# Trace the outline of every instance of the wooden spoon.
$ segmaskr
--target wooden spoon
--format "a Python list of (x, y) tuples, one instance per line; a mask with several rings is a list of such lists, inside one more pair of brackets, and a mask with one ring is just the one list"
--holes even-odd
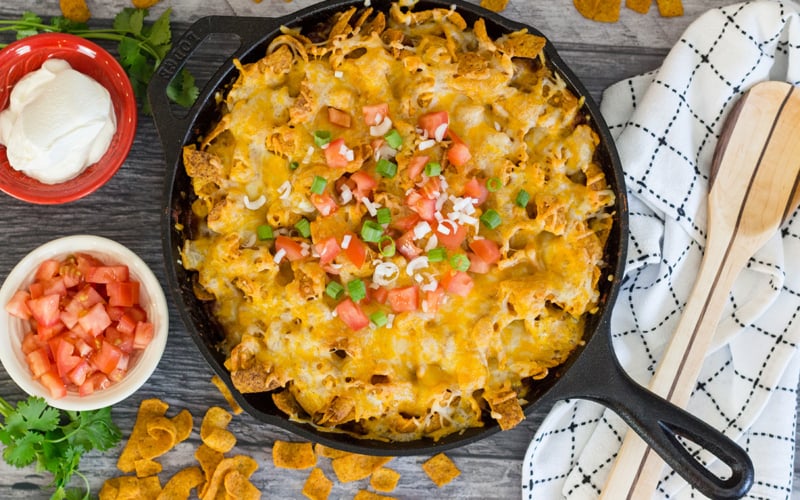
[[(699, 273), (676, 330), (649, 388), (678, 406), (686, 407), (735, 279), (752, 255), (772, 237), (786, 218), (799, 206), (800, 197), (800, 90), (784, 82), (763, 82), (752, 87), (737, 103), (727, 119), (712, 162), (708, 203), (708, 237)], [(662, 475), (664, 463), (635, 433), (628, 430), (601, 498), (610, 500), (651, 498)]]

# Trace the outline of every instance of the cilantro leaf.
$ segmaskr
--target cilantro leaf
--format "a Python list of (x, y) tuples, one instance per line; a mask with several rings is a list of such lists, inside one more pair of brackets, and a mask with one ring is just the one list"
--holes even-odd
[(97, 449), (103, 451), (110, 449), (118, 443), (122, 437), (119, 428), (111, 421), (111, 412), (110, 408), (105, 408), (89, 412), (85, 411), (81, 412), (77, 412), (76, 428), (73, 433), (66, 431), (70, 438), (71, 443), (75, 446), (80, 446), (86, 449)]
[(42, 18), (36, 14), (30, 11), (25, 11), (22, 15), (20, 20), (24, 23), (28, 23), (41, 24), (42, 22)]
[[(31, 396), (27, 400), (18, 402), (15, 408), (0, 397), (0, 414), (4, 421), (0, 426), (0, 440), (5, 446), (2, 457), (10, 466), (23, 467), (36, 463), (38, 470), (51, 472), (53, 479), (51, 484), (55, 489), (51, 498), (82, 498), (71, 493), (66, 488), (74, 474), (82, 475), (79, 471), (80, 460), (84, 453), (93, 449), (105, 451), (117, 444), (121, 438), (121, 432), (112, 420), (110, 408), (83, 412), (69, 411), (63, 412), (48, 405), (43, 399)], [(82, 497), (88, 499), (90, 492), (87, 490)]]
[(88, 29), (86, 23), (81, 23), (70, 20), (62, 16), (58, 16), (51, 18), (50, 25), (54, 31), (67, 33), (80, 30), (84, 30)]
[(17, 412), (22, 415), (29, 430), (34, 431), (48, 432), (53, 430), (58, 426), (60, 416), (58, 410), (47, 405), (46, 401), (42, 398), (37, 397), (18, 403), (17, 408)]
[(155, 47), (162, 46), (171, 46), (171, 32), (169, 18), (172, 10), (168, 7), (151, 26), (148, 32), (147, 37), (148, 42)]
[(195, 101), (199, 94), (199, 90), (195, 84), (195, 80), (191, 73), (184, 68), (170, 83), (167, 89), (167, 94), (169, 98), (178, 104), (184, 107), (190, 107)]
[(42, 434), (34, 433), (29, 433), (14, 441), (14, 443), (6, 447), (3, 452), (3, 458), (9, 464), (16, 467), (24, 467), (33, 463), (36, 458), (38, 450), (43, 445), (44, 437)]

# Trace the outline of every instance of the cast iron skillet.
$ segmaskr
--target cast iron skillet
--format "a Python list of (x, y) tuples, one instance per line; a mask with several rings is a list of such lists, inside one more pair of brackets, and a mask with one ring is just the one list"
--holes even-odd
[[(606, 250), (607, 271), (601, 282), (601, 301), (599, 312), (589, 319), (585, 335), (586, 344), (546, 378), (536, 383), (525, 407), (526, 414), (562, 399), (581, 398), (596, 401), (615, 411), (675, 470), (703, 494), (715, 498), (736, 498), (744, 495), (753, 483), (753, 465), (744, 450), (715, 429), (636, 384), (621, 368), (613, 352), (609, 325), (612, 308), (623, 276), (627, 235), (627, 205), (622, 171), (613, 141), (597, 107), (586, 90), (560, 58), (549, 41), (544, 50), (549, 63), (576, 94), (585, 97), (587, 118), (600, 136), (598, 158), (603, 165), (609, 183), (616, 193), (615, 221)], [(363, 6), (364, 0), (333, 0), (315, 5), (282, 18), (207, 17), (194, 23), (174, 45), (154, 76), (148, 90), (151, 107), (166, 157), (167, 169), (162, 218), (163, 242), (169, 286), (182, 319), (200, 350), (213, 369), (232, 388), (230, 377), (223, 365), (225, 357), (216, 347), (223, 335), (206, 305), (194, 296), (192, 274), (181, 267), (179, 251), (191, 224), (186, 224), (194, 194), (182, 163), (182, 146), (191, 144), (220, 117), (214, 95), (226, 89), (238, 76), (231, 59), (236, 58), (246, 63), (254, 62), (264, 56), (266, 47), (281, 25), (310, 29), (350, 6)], [(435, 443), (427, 439), (398, 443), (356, 439), (345, 434), (322, 432), (309, 425), (290, 421), (273, 403), (269, 394), (241, 394), (234, 390), (235, 397), (245, 410), (259, 420), (291, 431), (307, 439), (349, 451), (378, 455), (430, 454), (470, 443), (498, 432), (499, 426), (489, 418), (484, 426), (448, 436)], [(201, 42), (209, 35), (236, 35), (241, 41), (239, 48), (215, 73), (185, 117), (178, 117), (171, 111), (166, 92), (167, 86)], [(460, 0), (434, 0), (420, 2), (415, 9), (455, 6), (470, 25), (479, 17), (485, 18), (490, 36), (526, 28), (532, 33), (541, 34), (536, 30)], [(677, 437), (686, 438), (714, 454), (730, 468), (730, 478), (720, 478), (701, 465), (679, 442)], [(371, 0), (372, 8), (388, 12), (390, 0)], [(176, 228), (176, 222), (184, 222), (181, 230)]]

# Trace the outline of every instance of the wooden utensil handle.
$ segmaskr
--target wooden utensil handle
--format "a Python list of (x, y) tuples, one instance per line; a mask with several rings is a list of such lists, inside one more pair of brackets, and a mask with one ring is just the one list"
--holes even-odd
[[(786, 215), (796, 206), (798, 175), (800, 167), (800, 96), (791, 85), (780, 82), (765, 82), (754, 87), (743, 97), (731, 114), (739, 125), (729, 130), (720, 138), (712, 171), (708, 205), (709, 223), (707, 242), (699, 274), (673, 337), (649, 386), (651, 390), (679, 406), (686, 406), (711, 343), (729, 293), (737, 276), (749, 259), (776, 232)], [(650, 498), (662, 474), (665, 463), (630, 430), (626, 435), (602, 496), (606, 500)]]

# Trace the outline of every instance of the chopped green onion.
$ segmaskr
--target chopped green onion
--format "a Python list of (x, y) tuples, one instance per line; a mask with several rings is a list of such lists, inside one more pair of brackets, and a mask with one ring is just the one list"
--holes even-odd
[(258, 226), (257, 231), (257, 235), (260, 240), (266, 240), (274, 238), (273, 230), (271, 226), (265, 224)]
[(403, 141), (402, 137), (396, 129), (392, 129), (391, 131), (384, 136), (384, 138), (389, 146), (394, 149), (398, 149), (402, 145)]
[(499, 178), (495, 177), (492, 177), (487, 180), (486, 185), (488, 191), (491, 192), (495, 192), (499, 190), (502, 186), (502, 182)]
[(375, 324), (378, 327), (382, 327), (388, 323), (388, 318), (384, 311), (378, 310), (369, 316), (371, 322)]
[(391, 210), (387, 207), (382, 207), (377, 209), (376, 217), (379, 224), (389, 224), (391, 221)]
[(486, 227), (490, 229), (495, 229), (503, 222), (498, 212), (493, 209), (489, 209), (480, 216), (480, 220)]
[(462, 253), (451, 256), (449, 261), (452, 268), (461, 271), (467, 271), (470, 266), (470, 262), (468, 257)]
[(308, 220), (304, 218), (302, 218), (294, 225), (295, 229), (299, 232), (300, 235), (306, 238), (310, 236), (310, 224)]
[(437, 176), (441, 174), (441, 164), (437, 162), (428, 162), (425, 167), (424, 172), (426, 176), (431, 177)]
[(312, 182), (311, 188), (311, 192), (318, 195), (322, 194), (327, 184), (327, 180), (323, 177), (319, 176), (315, 176)]
[(383, 235), (383, 227), (378, 223), (374, 221), (368, 220), (363, 223), (361, 231), (361, 236), (364, 241), (374, 243), (379, 241)]
[(348, 293), (354, 302), (358, 302), (366, 297), (366, 287), (364, 283), (361, 279), (355, 279), (347, 283), (347, 287)]
[(428, 261), (432, 263), (433, 262), (440, 262), (446, 259), (446, 249), (442, 247), (437, 247), (432, 249), (427, 252)]
[(289, 164), (289, 169), (291, 170), (295, 170), (299, 167), (299, 163), (296, 161), (291, 161)]
[(523, 189), (521, 189), (518, 193), (515, 200), (515, 204), (523, 208), (525, 208), (530, 200), (530, 196), (528, 192)]
[(344, 292), (344, 287), (339, 283), (335, 281), (331, 281), (326, 285), (325, 293), (330, 297), (334, 299), (339, 299)]
[(313, 132), (314, 142), (318, 147), (322, 147), (330, 143), (331, 139), (331, 132), (326, 130), (318, 130)]
[(395, 255), (396, 251), (396, 245), (394, 240), (388, 235), (383, 235), (377, 243), (378, 248), (382, 256), (387, 257), (391, 257)]
[(378, 160), (376, 168), (377, 173), (386, 178), (392, 178), (396, 175), (397, 171), (397, 164), (383, 158)]

